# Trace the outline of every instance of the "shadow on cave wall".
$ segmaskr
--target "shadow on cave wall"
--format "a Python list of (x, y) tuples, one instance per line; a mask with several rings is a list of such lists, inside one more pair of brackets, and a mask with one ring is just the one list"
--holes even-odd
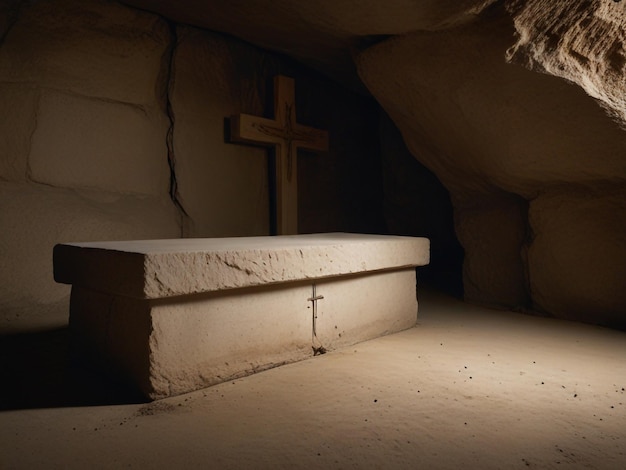
[(404, 142), (400, 132), (388, 116), (381, 110), (380, 128), (383, 169), (385, 216), (389, 233), (395, 235), (420, 236), (429, 238), (431, 243), (431, 256), (430, 265), (418, 268), (418, 282), (422, 285), (427, 285), (458, 298), (463, 298), (463, 280), (462, 271), (464, 251), (457, 238), (454, 227), (453, 208), (448, 191), (434, 174), (411, 155)]

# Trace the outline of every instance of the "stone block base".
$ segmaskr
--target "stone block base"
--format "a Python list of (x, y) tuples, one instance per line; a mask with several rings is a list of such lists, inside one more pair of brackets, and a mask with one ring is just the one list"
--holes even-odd
[(315, 283), (317, 296), (323, 296), (317, 303), (315, 320), (312, 298), (313, 283), (301, 282), (263, 287), (253, 287), (192, 296), (152, 300), (143, 300), (105, 294), (79, 287), (72, 289), (70, 321), (72, 332), (83, 350), (115, 372), (123, 375), (152, 400), (187, 392), (313, 356), (314, 348), (328, 351), (414, 326), (417, 318), (417, 304), (415, 268), (398, 271), (362, 274), (320, 280)]
[(156, 399), (187, 392), (345, 346), (414, 326), (417, 318), (416, 267), (428, 263), (428, 239), (350, 234), (318, 234), (300, 236), (221, 239), (162, 240), (74, 244), (55, 246), (55, 279), (72, 284), (70, 323), (73, 336), (82, 349), (114, 371), (126, 377), (149, 398)]

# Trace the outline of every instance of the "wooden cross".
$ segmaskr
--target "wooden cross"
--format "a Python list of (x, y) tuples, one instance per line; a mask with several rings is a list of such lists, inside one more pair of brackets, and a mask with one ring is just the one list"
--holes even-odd
[(281, 235), (298, 234), (297, 201), (297, 152), (299, 148), (322, 151), (328, 150), (328, 132), (301, 125), (296, 122), (295, 92), (293, 79), (279, 75), (274, 77), (274, 119), (270, 119), (246, 114), (241, 114), (231, 117), (231, 141), (275, 147), (276, 212), (277, 234)]

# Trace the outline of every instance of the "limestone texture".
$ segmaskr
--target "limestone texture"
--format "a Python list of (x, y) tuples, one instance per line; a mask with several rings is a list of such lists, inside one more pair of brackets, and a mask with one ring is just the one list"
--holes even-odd
[(164, 61), (168, 56), (171, 33), (168, 23), (155, 15), (105, 1), (54, 0), (43, 2), (2, 2), (0, 9), (2, 33), (0, 45), (0, 103), (5, 111), (0, 119), (0, 217), (0, 247), (3, 263), (0, 292), (1, 306), (0, 330), (4, 332), (67, 325), (69, 289), (53, 283), (51, 251), (56, 243), (81, 240), (174, 237), (181, 235), (180, 216), (169, 197), (170, 175), (166, 137), (170, 122), (166, 112)]
[(530, 287), (533, 298), (539, 308), (560, 317), (580, 321), (585, 320), (616, 327), (626, 328), (625, 310), (626, 302), (626, 291), (623, 286), (626, 275), (626, 193), (622, 187), (612, 189), (607, 186), (606, 190), (586, 189), (559, 191), (544, 194), (531, 202), (529, 212), (530, 226), (534, 239), (528, 250)]
[(503, 58), (515, 30), (507, 16), (497, 16), (450, 31), (417, 33), (393, 38), (367, 50), (358, 57), (359, 70), (365, 83), (398, 126), (413, 154), (436, 173), (451, 192), (454, 204), (464, 194), (507, 192), (532, 200), (544, 187), (568, 183), (592, 184), (599, 180), (609, 180), (625, 174), (624, 156), (626, 145), (622, 130), (581, 90), (553, 77), (533, 73), (521, 67), (507, 64)]
[(462, 268), (463, 260), (463, 250), (455, 234), (452, 203), (448, 192), (435, 175), (421, 164), (408, 150), (399, 131), (388, 116), (383, 113), (380, 120), (380, 135), (381, 145), (385, 219), (389, 233), (398, 235), (423, 236), (430, 240), (430, 264), (419, 269), (419, 278), (421, 282), (461, 298), (463, 294)]
[(626, 128), (626, 96), (624, 92), (626, 85), (626, 5), (617, 1), (587, 0), (577, 0), (569, 2), (553, 2), (549, 0), (509, 0), (507, 6), (512, 13), (518, 37), (517, 41), (507, 52), (508, 61), (522, 64), (530, 69), (563, 78), (576, 84), (592, 97), (599, 101), (612, 116)]
[(383, 221), (376, 132), (378, 107), (372, 99), (352, 93), (296, 63), (230, 37), (183, 25), (176, 25), (155, 14), (107, 1), (52, 0), (43, 2), (0, 2), (0, 103), (6, 111), (0, 118), (0, 186), (10, 197), (1, 203), (2, 231), (0, 242), (4, 256), (1, 331), (67, 325), (68, 289), (53, 283), (51, 250), (55, 244), (76, 241), (228, 236), (258, 236), (270, 234), (271, 209), (269, 174), (270, 156), (267, 149), (230, 143), (224, 134), (225, 117), (242, 112), (271, 116), (271, 77), (280, 72), (296, 79), (297, 120), (308, 125), (328, 129), (333, 135), (333, 147), (325, 155), (303, 153), (299, 156), (301, 232), (383, 230)]
[(67, 91), (75, 94), (108, 100), (145, 105), (154, 105), (156, 88), (155, 77), (161, 72), (162, 57), (166, 51), (170, 33), (167, 23), (157, 16), (111, 2), (102, 0), (79, 2), (75, 0), (55, 0), (36, 2), (23, 2), (18, 14), (11, 18), (14, 22), (8, 31), (0, 49), (0, 82), (20, 83)]
[(316, 283), (317, 294), (321, 296), (315, 311), (315, 331), (312, 326), (314, 315), (311, 305), (312, 285), (304, 282), (272, 284), (257, 288), (217, 292), (211, 295), (180, 296), (156, 301), (133, 299), (74, 286), (72, 292), (70, 325), (77, 345), (82, 346), (82, 354), (102, 364), (111, 372), (126, 380), (150, 399), (161, 399), (224, 382), (313, 356), (315, 347), (327, 351), (409, 328), (415, 325), (417, 314), (415, 270), (411, 268), (341, 277), (325, 278)]
[[(613, 193), (626, 177), (626, 139), (618, 124), (583, 90), (555, 77), (535, 73), (519, 66), (506, 63), (505, 58), (515, 32), (514, 21), (503, 8), (497, 8), (475, 22), (446, 31), (417, 32), (389, 39), (362, 52), (356, 59), (362, 79), (399, 128), (411, 153), (433, 171), (450, 191), (455, 210), (456, 232), (465, 251), (464, 284), (466, 299), (495, 306), (539, 311), (566, 318), (569, 305), (586, 305), (587, 315), (575, 308), (577, 319), (619, 326), (617, 311), (626, 312), (623, 296), (617, 295), (623, 274), (613, 264), (596, 261), (576, 270), (574, 253), (579, 253), (583, 246), (601, 246), (600, 252), (613, 253), (616, 261), (623, 258), (615, 240), (623, 235), (621, 229), (600, 222), (598, 230), (578, 230), (573, 222), (581, 215), (578, 209), (592, 187), (596, 194), (589, 206), (594, 214), (621, 220), (623, 212)], [(603, 280), (603, 301), (599, 302), (591, 281), (583, 290), (581, 277)], [(558, 205), (536, 204), (548, 193), (569, 202)], [(527, 217), (528, 205), (541, 212), (541, 219)], [(592, 213), (584, 217), (592, 227)], [(561, 255), (546, 258), (550, 250)]]
[(154, 299), (287, 282), (291, 282), (403, 267), (427, 265), (429, 261), (429, 240), (424, 238), (338, 233), (287, 236), (199, 239), (147, 240), (77, 243), (56, 245), (54, 252), (55, 279), (59, 282), (86, 287), (97, 291), (137, 298)]
[(372, 37), (401, 34), (420, 29), (428, 30), (445, 28), (470, 21), (496, 0), (425, 0), (417, 1), (395, 0), (380, 2), (375, 0), (361, 1), (352, 0), (346, 1), (318, 0), (306, 1), (278, 0), (270, 3), (260, 0), (241, 2), (203, 1), (185, 0), (174, 3), (160, 0), (124, 0), (127, 4), (156, 12), (177, 22), (236, 36), (263, 48), (293, 57), (354, 88), (363, 89), (354, 74), (352, 54)]
[(55, 349), (48, 347), (44, 369), (26, 374), (44, 349), (41, 344), (10, 342), (2, 347), (24, 367), (3, 368), (3, 386), (0, 391), (4, 410), (0, 415), (1, 464), (6, 468), (142, 468), (150, 469), (193, 468), (245, 469), (262, 467), (307, 470), (323, 468), (395, 469), (479, 469), (483, 470), (567, 468), (622, 469), (626, 422), (624, 406), (626, 334), (605, 328), (478, 307), (420, 289), (418, 326), (297, 363), (149, 404), (111, 387), (111, 382), (94, 375), (92, 368), (79, 371), (69, 366), (62, 343)]
[(3, 333), (20, 331), (29, 328), (39, 329), (67, 325), (69, 288), (53, 282), (52, 250), (60, 241), (110, 239), (148, 238), (158, 234), (165, 238), (178, 236), (180, 230), (176, 220), (176, 211), (168, 198), (151, 198), (94, 191), (90, 192), (21, 183), (0, 182), (0, 225), (2, 232), (0, 243), (0, 256), (4, 265), (0, 272), (0, 329)]
[[(172, 150), (175, 160), (178, 189), (177, 197), (193, 225), (187, 228), (187, 236), (265, 235), (270, 233), (270, 218), (267, 149), (232, 144), (224, 139), (224, 119), (245, 109), (250, 114), (263, 115), (264, 109), (259, 90), (265, 84), (254, 75), (245, 78), (236, 73), (238, 55), (224, 37), (202, 30), (182, 26), (177, 29), (177, 42), (173, 58), (174, 68), (170, 83), (170, 99), (175, 122), (173, 133)], [(248, 55), (248, 60), (253, 60), (259, 55), (249, 51), (240, 51)]]
[(29, 173), (31, 181), (61, 187), (94, 189), (129, 194), (153, 196), (167, 194), (170, 182), (170, 174), (167, 159), (167, 149), (164, 145), (168, 122), (162, 114), (150, 114), (140, 107), (76, 96), (47, 90), (41, 95), (37, 116), (37, 125), (30, 142)]
[(55, 280), (72, 284), (70, 323), (73, 337), (86, 351), (126, 376), (149, 398), (156, 399), (187, 392), (311, 356), (317, 347), (329, 350), (414, 326), (417, 313), (416, 278), (415, 268), (429, 263), (429, 240), (421, 238), (337, 233), (290, 236), (128, 241), (57, 245), (54, 251)]
[[(271, 115), (271, 78), (279, 73), (295, 78), (299, 122), (330, 131), (330, 151), (323, 155), (302, 153), (299, 159), (300, 232), (360, 231), (426, 235), (437, 232), (421, 221), (446, 226), (425, 208), (425, 200), (445, 212), (453, 205), (456, 234), (466, 256), (463, 274), (466, 300), (566, 317), (568, 305), (595, 305), (572, 315), (577, 319), (618, 326), (626, 305), (618, 293), (622, 275), (611, 263), (589, 262), (588, 279), (602, 279), (603, 301), (582, 286), (570, 261), (581, 246), (597, 246), (621, 260), (619, 228), (609, 224), (610, 232), (587, 229), (573, 235), (576, 216), (593, 227), (591, 213), (583, 217), (575, 207), (588, 205), (600, 221), (623, 217), (620, 196), (626, 178), (625, 99), (625, 3), (608, 0), (507, 0), (336, 2), (330, 0), (250, 2), (128, 0), (124, 2), (63, 0), (30, 1), (0, 1), (0, 104), (8, 110), (0, 120), (0, 180), (43, 191), (45, 186), (95, 195), (94, 208), (102, 198), (146, 198), (156, 208), (169, 197), (175, 210), (162, 212), (163, 229), (148, 233), (147, 238), (162, 238), (177, 226), (179, 237), (262, 236), (269, 232), (271, 209), (266, 150), (226, 144), (223, 118), (237, 112)], [(399, 130), (406, 147), (390, 145), (379, 126), (380, 106)], [(433, 243), (433, 260), (455, 265), (439, 253), (461, 251), (450, 233)], [(27, 298), (26, 292), (51, 290), (52, 280), (15, 291), (10, 298)], [(407, 150), (432, 174), (401, 162), (397, 154)], [(450, 193), (449, 199), (440, 188), (423, 195), (433, 173)], [(11, 221), (11, 234), (30, 230), (27, 217)], [(32, 242), (48, 246), (68, 240), (50, 239), (45, 229)], [(554, 264), (541, 261), (551, 249), (555, 252)], [(99, 239), (116, 238), (105, 226)], [(0, 236), (8, 251), (19, 245)], [(28, 303), (16, 301), (13, 305), (26, 312)]]
[(456, 231), (465, 250), (465, 257), (463, 267), (463, 282), (465, 297), (473, 301), (503, 308), (523, 308), (529, 304), (529, 300), (526, 265), (523, 255), (523, 247), (527, 240), (527, 204), (523, 199), (499, 195), (488, 197), (476, 198), (469, 203), (456, 209), (455, 216)]

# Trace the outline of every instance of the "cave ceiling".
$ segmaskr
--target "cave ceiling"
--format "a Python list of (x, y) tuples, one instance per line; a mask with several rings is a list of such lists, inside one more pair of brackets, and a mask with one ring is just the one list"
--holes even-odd
[(165, 0), (124, 0), (126, 4), (157, 13), (173, 21), (219, 32), (234, 36), (263, 48), (287, 55), (347, 85), (358, 88), (359, 84), (354, 65), (353, 56), (366, 46), (388, 36), (399, 35), (421, 30), (430, 31), (454, 27), (471, 21), (496, 0), (368, 0), (235, 0), (226, 2), (222, 0), (180, 0), (176, 2)]

